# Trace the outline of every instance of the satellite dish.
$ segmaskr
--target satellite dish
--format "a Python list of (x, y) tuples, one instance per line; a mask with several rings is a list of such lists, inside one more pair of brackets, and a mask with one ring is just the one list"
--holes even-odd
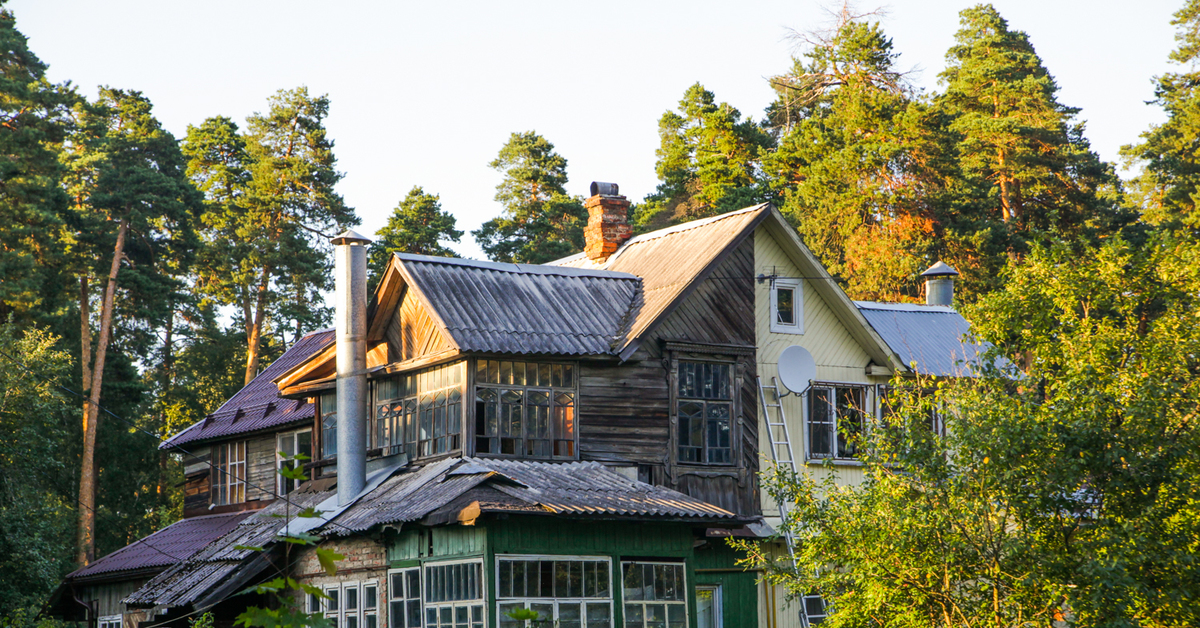
[(808, 389), (812, 380), (816, 379), (816, 367), (815, 360), (807, 349), (797, 345), (793, 345), (786, 348), (780, 356), (777, 365), (780, 380), (788, 390), (797, 393), (802, 393)]

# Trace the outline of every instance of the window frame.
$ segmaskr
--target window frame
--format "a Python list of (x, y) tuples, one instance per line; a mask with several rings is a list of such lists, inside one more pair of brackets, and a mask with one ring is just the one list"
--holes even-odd
[[(389, 569), (386, 576), (387, 580), (387, 595), (386, 604), (388, 611), (387, 624), (389, 628), (424, 628), (425, 623), (423, 566), (418, 564), (408, 567)], [(417, 622), (415, 626), (410, 626), (407, 621), (409, 605), (415, 601), (417, 605)], [(416, 573), (416, 596), (412, 597), (407, 576), (411, 571)], [(403, 624), (396, 624), (394, 610), (396, 604), (400, 604), (403, 611)], [(403, 590), (397, 591), (393, 581), (397, 576), (401, 579)]]
[[(534, 554), (496, 554), (494, 557), (495, 579), (497, 586), (495, 601), (497, 622), (504, 622), (501, 605), (521, 604), (523, 608), (530, 608), (531, 604), (548, 604), (552, 606), (554, 615), (549, 625), (558, 625), (560, 605), (575, 604), (580, 608), (580, 623), (583, 628), (588, 626), (587, 613), (589, 605), (608, 604), (608, 627), (617, 628), (615, 614), (616, 595), (614, 561), (611, 556), (595, 555), (556, 555)], [(608, 597), (569, 596), (559, 597), (524, 596), (514, 597), (501, 597), (501, 561), (539, 561), (601, 563), (607, 564), (608, 574)], [(529, 625), (524, 622), (519, 625)]]
[[(337, 457), (337, 395), (336, 390), (323, 391), (317, 396), (316, 413), (316, 422), (314, 436), (319, 433), (319, 443), (314, 444), (314, 450), (318, 451), (315, 446), (319, 444), (319, 456), (314, 455), (314, 459), (329, 460)], [(332, 425), (327, 428), (326, 424), (327, 416), (332, 414)], [(332, 400), (332, 408), (327, 408), (326, 399)]]
[[(226, 506), (245, 502), (247, 489), (247, 457), (248, 440), (235, 440), (214, 444), (210, 450), (211, 463), (210, 482), (210, 503), (215, 506)], [(235, 453), (240, 453), (240, 462), (235, 459)]]
[[(480, 609), (481, 618), (480, 623), (469, 617), (467, 623), (472, 626), (487, 626), (488, 592), (486, 566), (483, 557), (473, 557), (469, 558), (439, 561), (424, 561), (421, 565), (421, 595), (423, 618), (425, 628), (453, 628), (457, 623), (452, 612), (451, 623), (447, 626), (442, 623), (440, 609), (445, 608), (456, 609), (462, 607), (468, 609), (468, 615), (475, 606)], [(459, 564), (471, 564), (479, 566), (479, 597), (465, 600), (456, 600), (436, 602), (430, 602), (428, 594), (431, 580), (428, 576), (428, 570), (434, 568), (455, 565)], [(428, 621), (431, 609), (436, 611), (436, 623), (432, 624)]]
[(97, 619), (97, 628), (122, 628), (123, 624), (123, 615), (119, 614), (114, 615), (110, 615), (99, 617)]
[[(337, 592), (336, 603), (336, 608), (330, 609), (330, 599), (319, 600), (321, 607), (319, 611), (312, 611), (313, 596), (309, 596), (309, 612), (319, 612), (327, 619), (331, 620), (334, 628), (369, 628), (368, 617), (375, 617), (375, 628), (379, 628), (378, 613), (379, 613), (381, 584), (378, 579), (367, 579), (364, 580), (345, 581), (321, 585), (322, 592), (329, 596), (331, 592)], [(375, 604), (373, 608), (367, 608), (365, 591), (370, 587), (375, 587)], [(348, 608), (347, 590), (355, 590), (355, 609)], [(348, 617), (354, 618), (355, 627), (349, 626), (347, 622)]]
[[(371, 414), (367, 417), (368, 450), (380, 448), (385, 456), (405, 452), (411, 460), (427, 460), (463, 453), (466, 436), (469, 359), (458, 359), (438, 364), (430, 365), (373, 379), (371, 387)], [(422, 380), (427, 374), (453, 368), (461, 369), (458, 385), (458, 432), (451, 431), (449, 425), (453, 419), (445, 409), (454, 403), (448, 398), (440, 406), (435, 402), (440, 395), (449, 396), (455, 385), (422, 388)], [(379, 391), (382, 383), (404, 378), (413, 378), (411, 392), (406, 388), (400, 391), (399, 396), (382, 398)], [(380, 408), (385, 404), (396, 404), (404, 407), (399, 415), (389, 412), (387, 417), (380, 417)], [(422, 436), (422, 423), (426, 408), (430, 414), (428, 439)], [(437, 451), (437, 441), (445, 438), (446, 451)], [(427, 407), (423, 404), (427, 396), (433, 396), (435, 403)], [(436, 431), (440, 422), (446, 431), (439, 436)], [(385, 432), (387, 445), (379, 441)], [(413, 440), (409, 440), (410, 421)], [(381, 422), (386, 421), (386, 428), (381, 428)], [(427, 444), (429, 453), (423, 452)], [(400, 432), (398, 442), (395, 432)]]
[[(579, 363), (574, 361), (550, 360), (493, 359), (487, 356), (474, 358), (470, 371), (471, 411), (471, 450), (474, 456), (555, 461), (573, 461), (579, 459), (579, 393), (580, 371)], [(495, 361), (502, 373), (504, 363), (515, 363), (550, 367), (552, 374), (554, 366), (569, 367), (571, 374), (570, 385), (506, 384), (479, 380), (480, 362), (490, 364)], [(516, 443), (515, 453), (503, 453), (503, 443), (498, 443), (496, 448), (501, 452), (480, 451), (480, 439), (505, 439), (502, 428), (504, 408), (503, 395), (507, 392), (521, 392), (521, 434)], [(529, 409), (535, 407), (548, 407), (548, 438), (540, 439), (530, 438), (532, 423)], [(487, 419), (479, 414), (485, 403), (495, 403), (497, 407), (497, 430), (493, 433), (485, 428), (483, 435), (479, 431), (479, 426)], [(529, 450), (531, 440), (544, 440), (549, 442), (550, 456), (536, 455)], [(547, 393), (548, 405), (544, 406), (530, 404), (530, 393)], [(479, 397), (480, 390), (496, 390), (497, 400), (493, 402), (482, 401)], [(560, 438), (560, 422), (570, 423), (571, 438)], [(559, 443), (566, 443), (570, 451), (567, 455), (560, 455), (555, 451)], [(559, 403), (558, 397), (565, 394), (571, 396), (570, 405)], [(566, 409), (560, 417), (559, 409)]]
[[(794, 278), (773, 278), (769, 291), (770, 327), (771, 332), (778, 333), (800, 335), (804, 334), (803, 280)], [(790, 324), (779, 322), (778, 293), (780, 288), (792, 290), (793, 294), (793, 317), (794, 323)]]
[[(671, 426), (670, 443), (672, 460), (678, 465), (687, 467), (732, 469), (739, 466), (739, 447), (741, 415), (739, 378), (739, 361), (716, 359), (714, 355), (701, 358), (673, 358), (670, 397), (670, 408)], [(729, 368), (729, 399), (713, 399), (682, 397), (680, 391), (681, 368), (685, 363), (698, 364), (718, 364)], [(709, 427), (708, 408), (710, 403), (729, 403), (729, 462), (709, 462)], [(702, 408), (699, 417), (704, 423), (700, 461), (683, 460), (680, 455), (682, 426), (680, 408), (683, 403), (702, 403)]]
[[(641, 605), (643, 610), (642, 628), (649, 628), (645, 615), (646, 606), (652, 604), (662, 604), (666, 607), (673, 606), (682, 606), (684, 613), (682, 627), (690, 626), (689, 592), (688, 571), (686, 562), (682, 559), (676, 562), (660, 560), (624, 560), (620, 560), (621, 585), (622, 627), (629, 627), (629, 618), (626, 606), (632, 605)], [(625, 594), (625, 581), (626, 565), (667, 565), (680, 568), (684, 581), (678, 586), (682, 600), (629, 600)], [(665, 626), (671, 628), (669, 607), (666, 611), (667, 616), (664, 620)]]
[[(814, 382), (805, 394), (804, 413), (804, 448), (806, 461), (821, 461), (828, 460), (850, 462), (857, 462), (859, 457), (857, 450), (844, 456), (839, 441), (842, 424), (842, 417), (839, 413), (839, 390), (859, 391), (862, 403), (858, 410), (859, 416), (858, 434), (860, 438), (866, 436), (871, 428), (872, 419), (876, 414), (873, 405), (876, 401), (873, 391), (874, 385), (854, 382)], [(827, 402), (828, 413), (824, 421), (818, 421), (814, 415), (814, 396), (818, 390), (827, 391), (831, 394), (832, 403)], [(814, 452), (813, 437), (815, 425), (822, 425), (827, 432), (831, 451), (827, 454)]]
[(300, 434), (309, 433), (309, 450), (308, 454), (310, 461), (314, 459), (313, 452), (315, 445), (311, 426), (287, 432), (281, 432), (276, 435), (275, 463), (276, 479), (276, 495), (285, 496), (296, 490), (302, 482), (285, 477), (278, 472), (283, 468), (285, 460), (281, 454), (284, 450), (283, 443), (285, 439), (291, 439), (292, 455), (295, 456), (298, 452), (298, 441)]
[(700, 598), (699, 592), (702, 590), (709, 590), (713, 591), (713, 623), (712, 628), (723, 628), (723, 600), (722, 598), (723, 588), (721, 584), (704, 583), (694, 585), (696, 604), (696, 615), (697, 625), (699, 628), (700, 616), (699, 602)]

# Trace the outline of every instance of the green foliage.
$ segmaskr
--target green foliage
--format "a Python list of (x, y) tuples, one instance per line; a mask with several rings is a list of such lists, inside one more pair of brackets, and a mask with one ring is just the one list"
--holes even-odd
[(24, 609), (19, 609), (9, 614), (0, 614), (0, 628), (66, 628), (71, 625), (62, 621), (36, 614), (34, 612)]
[[(769, 577), (797, 594), (816, 589), (835, 605), (828, 625), (943, 626), (984, 624), (998, 626), (1044, 625), (1057, 618), (1088, 626), (1194, 626), (1200, 597), (1200, 568), (1193, 559), (1200, 546), (1200, 434), (1194, 418), (1200, 395), (1200, 314), (1193, 295), (1200, 289), (1200, 244), (1159, 235), (1142, 247), (1116, 240), (1082, 255), (1065, 247), (1035, 248), (1021, 264), (1010, 267), (1004, 289), (986, 296), (968, 312), (977, 332), (1012, 362), (998, 362), (981, 377), (939, 382), (896, 382), (901, 388), (889, 399), (895, 411), (883, 428), (872, 431), (864, 460), (867, 481), (853, 488), (780, 473), (765, 482), (774, 499), (794, 504), (788, 527), (798, 538), (799, 568), (777, 564), (753, 546), (750, 564), (769, 566)], [(942, 409), (947, 435), (932, 435), (925, 426), (930, 410)]]
[(486, 222), (472, 234), (489, 258), (495, 261), (542, 264), (581, 251), (584, 245), (583, 230), (588, 216), (580, 198), (568, 196), (565, 190), (567, 161), (554, 151), (554, 145), (533, 130), (522, 133), (513, 133), (494, 161), (488, 165), (504, 174), (504, 178), (497, 188), (495, 199), (503, 205), (504, 211), (501, 216)]
[(1130, 161), (1142, 164), (1144, 170), (1133, 182), (1144, 220), (1150, 223), (1180, 226), (1195, 231), (1200, 228), (1200, 213), (1197, 209), (1196, 199), (1200, 182), (1200, 159), (1196, 157), (1195, 145), (1200, 129), (1200, 73), (1195, 70), (1200, 54), (1200, 1), (1190, 0), (1174, 16), (1172, 24), (1179, 28), (1175, 38), (1179, 45), (1170, 57), (1171, 61), (1187, 67), (1187, 71), (1169, 73), (1157, 78), (1155, 103), (1166, 111), (1168, 118), (1164, 124), (1153, 127), (1142, 135), (1142, 143), (1123, 147), (1122, 152)]
[(643, 230), (657, 228), (674, 223), (710, 216), (762, 203), (766, 198), (759, 182), (760, 158), (772, 145), (771, 137), (750, 119), (742, 120), (740, 112), (726, 103), (717, 104), (713, 94), (697, 83), (686, 90), (676, 112), (665, 112), (659, 122), (660, 147), (657, 151), (656, 172), (660, 181), (655, 193), (647, 198), (635, 217), (636, 225)]
[(57, 347), (58, 338), (34, 327), (23, 331), (10, 322), (0, 325), (0, 420), (0, 496), (0, 618), (0, 625), (32, 625), (27, 616), (11, 615), (23, 609), (36, 609), (51, 594), (59, 579), (70, 568), (74, 526), (73, 478), (76, 472), (73, 461), (61, 452), (73, 450), (73, 403), (64, 397), (54, 384), (68, 376), (72, 363), (69, 354)]
[(45, 77), (46, 66), (28, 49), (26, 37), (15, 28), (15, 19), (9, 10), (0, 8), (0, 113), (4, 121), (0, 143), (0, 225), (0, 278), (0, 316), (6, 320), (9, 313), (16, 312), (25, 315), (56, 294), (52, 286), (60, 264), (58, 240), (67, 199), (59, 184), (61, 173), (58, 154), (70, 124), (70, 106), (75, 96), (68, 86), (50, 84)]
[(196, 617), (188, 620), (189, 628), (215, 628), (215, 619), (212, 612), (205, 612)]
[(458, 242), (464, 233), (456, 228), (456, 220), (453, 215), (441, 208), (439, 196), (426, 193), (421, 187), (415, 185), (393, 211), (385, 227), (376, 232), (376, 240), (369, 251), (370, 287), (374, 287), (382, 277), (393, 254), (398, 252), (447, 257), (457, 257), (456, 253), (441, 243), (445, 241)]
[(830, 33), (812, 37), (805, 59), (796, 59), (792, 72), (771, 80), (779, 96), (767, 112), (781, 138), (777, 149), (764, 158), (764, 168), (773, 187), (785, 198), (781, 210), (796, 225), (805, 242), (831, 273), (839, 277), (851, 298), (877, 300), (912, 300), (919, 296), (919, 274), (939, 258), (960, 265), (939, 242), (945, 242), (948, 173), (953, 167), (946, 158), (944, 135), (937, 132), (940, 117), (915, 99), (895, 66), (897, 55), (879, 25), (845, 15)]

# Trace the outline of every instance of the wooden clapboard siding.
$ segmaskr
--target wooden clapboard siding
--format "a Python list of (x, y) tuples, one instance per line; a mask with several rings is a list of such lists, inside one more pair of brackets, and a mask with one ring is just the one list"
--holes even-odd
[(246, 448), (247, 456), (247, 480), (246, 495), (247, 501), (274, 499), (277, 484), (276, 479), (276, 434), (268, 434), (248, 439)]
[(392, 319), (386, 329), (385, 334), (388, 344), (389, 359), (394, 362), (402, 361), (453, 348), (453, 344), (444, 336), (435, 320), (430, 316), (412, 290), (405, 289), (404, 294), (401, 298), (400, 306), (394, 309)]
[(186, 516), (196, 513), (202, 513), (207, 509), (210, 499), (210, 471), (211, 454), (210, 447), (206, 445), (189, 446), (189, 453), (185, 455), (183, 461), (185, 477), (184, 492), (184, 511)]
[(579, 419), (581, 459), (609, 462), (623, 461), (662, 466), (665, 462), (669, 397), (665, 370), (658, 360), (637, 360), (622, 365), (586, 363), (580, 365)]

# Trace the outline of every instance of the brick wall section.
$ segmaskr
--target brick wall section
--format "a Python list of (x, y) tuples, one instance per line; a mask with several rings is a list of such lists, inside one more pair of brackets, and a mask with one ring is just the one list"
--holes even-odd
[(321, 543), (320, 548), (334, 551), (346, 557), (337, 563), (337, 573), (333, 576), (328, 576), (320, 565), (313, 548), (300, 549), (294, 557), (292, 572), (293, 577), (306, 584), (324, 588), (330, 584), (340, 582), (358, 582), (373, 581), (377, 583), (379, 588), (379, 608), (377, 614), (380, 628), (388, 628), (387, 613), (388, 586), (387, 577), (388, 564), (385, 546), (368, 538), (356, 536), (347, 538), (335, 538)]
[(597, 195), (589, 198), (585, 203), (589, 216), (585, 234), (585, 252), (589, 259), (603, 262), (632, 236), (632, 229), (628, 223), (627, 216), (630, 203), (625, 197)]

